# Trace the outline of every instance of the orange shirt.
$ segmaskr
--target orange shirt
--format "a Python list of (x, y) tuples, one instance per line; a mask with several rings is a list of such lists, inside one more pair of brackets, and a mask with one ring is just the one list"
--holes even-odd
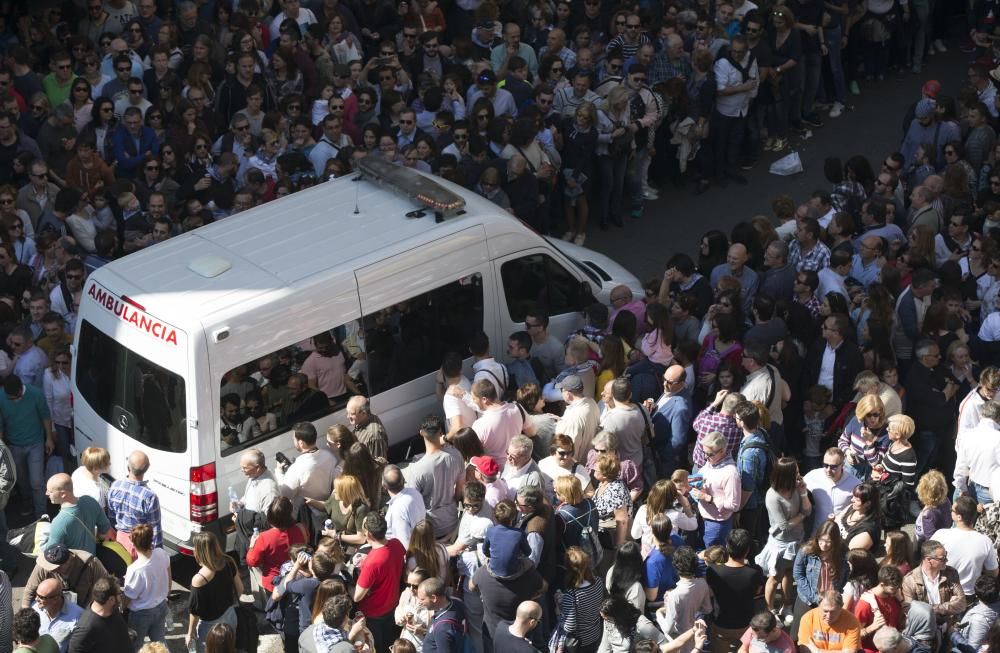
[(831, 624), (824, 623), (821, 610), (817, 608), (806, 613), (802, 618), (799, 628), (799, 644), (807, 646), (811, 644), (818, 649), (834, 651), (857, 651), (861, 648), (860, 641), (860, 624), (857, 618), (847, 610), (842, 610), (837, 619)]

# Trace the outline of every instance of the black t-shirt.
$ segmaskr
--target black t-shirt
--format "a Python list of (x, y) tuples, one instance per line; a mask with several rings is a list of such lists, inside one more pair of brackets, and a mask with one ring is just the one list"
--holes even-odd
[[(817, 27), (822, 26), (823, 3), (818, 0), (794, 0), (789, 4), (795, 15), (797, 23)], [(818, 35), (808, 35), (803, 31), (799, 31), (802, 38), (803, 51), (808, 53), (818, 51), (820, 47), (820, 40)]]
[(484, 607), (484, 620), (491, 634), (496, 631), (497, 623), (502, 620), (513, 621), (516, 616), (517, 606), (523, 601), (532, 599), (542, 590), (543, 578), (530, 562), (525, 559), (524, 563), (531, 567), (515, 578), (502, 580), (494, 577), (486, 566), (480, 567), (473, 576), (473, 580), (479, 590)]
[(507, 621), (502, 621), (497, 624), (496, 631), (493, 633), (494, 649), (506, 653), (540, 653), (529, 641), (511, 634), (509, 630), (511, 622)]
[(118, 612), (113, 613), (110, 617), (101, 617), (91, 610), (87, 608), (80, 617), (76, 627), (71, 634), (68, 649), (69, 653), (88, 653), (99, 650), (110, 651), (131, 651), (132, 647), (127, 624), (123, 616)]
[(756, 611), (754, 598), (760, 594), (765, 581), (763, 573), (760, 568), (752, 566), (738, 567), (731, 567), (724, 565), (710, 565), (707, 570), (706, 579), (719, 605), (718, 616), (715, 623), (721, 628), (747, 628)]

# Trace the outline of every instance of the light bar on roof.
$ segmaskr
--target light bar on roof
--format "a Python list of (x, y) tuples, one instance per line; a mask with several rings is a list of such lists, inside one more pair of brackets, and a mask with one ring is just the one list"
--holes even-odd
[(453, 215), (465, 209), (465, 201), (462, 197), (423, 175), (409, 168), (395, 165), (378, 156), (370, 155), (357, 160), (357, 168), (367, 179), (403, 196), (413, 200), (430, 209), (445, 215)]

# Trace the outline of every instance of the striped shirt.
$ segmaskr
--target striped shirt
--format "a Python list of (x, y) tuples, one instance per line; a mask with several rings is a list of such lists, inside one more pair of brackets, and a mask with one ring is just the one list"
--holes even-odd
[(575, 635), (584, 647), (601, 641), (603, 621), (600, 615), (600, 607), (603, 601), (605, 592), (603, 584), (596, 582), (586, 582), (583, 586), (563, 592), (560, 604), (560, 613), (562, 617), (561, 627), (566, 633)]
[(108, 510), (114, 522), (114, 526), (117, 531), (130, 532), (136, 526), (140, 524), (149, 524), (153, 529), (153, 547), (162, 546), (162, 537), (160, 504), (157, 496), (148, 486), (146, 481), (137, 481), (127, 478), (116, 480), (112, 485), (108, 495)]
[(916, 482), (917, 462), (915, 450), (911, 447), (899, 452), (893, 452), (890, 446), (881, 459), (881, 464), (885, 472), (887, 472), (892, 475), (896, 475), (910, 487), (914, 487)]
[(846, 452), (849, 450), (853, 451), (857, 458), (866, 460), (871, 465), (875, 465), (888, 448), (889, 442), (885, 427), (876, 431), (874, 441), (869, 445), (862, 436), (862, 424), (853, 416), (838, 440), (838, 448)]

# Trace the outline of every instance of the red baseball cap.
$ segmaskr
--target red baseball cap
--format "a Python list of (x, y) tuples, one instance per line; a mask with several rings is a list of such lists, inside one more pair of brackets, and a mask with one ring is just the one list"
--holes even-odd
[(922, 94), (927, 97), (934, 98), (940, 93), (942, 88), (940, 82), (932, 79), (924, 83), (922, 87)]
[(499, 466), (493, 458), (489, 456), (476, 456), (471, 459), (471, 463), (484, 475), (488, 477), (495, 477), (499, 472)]

